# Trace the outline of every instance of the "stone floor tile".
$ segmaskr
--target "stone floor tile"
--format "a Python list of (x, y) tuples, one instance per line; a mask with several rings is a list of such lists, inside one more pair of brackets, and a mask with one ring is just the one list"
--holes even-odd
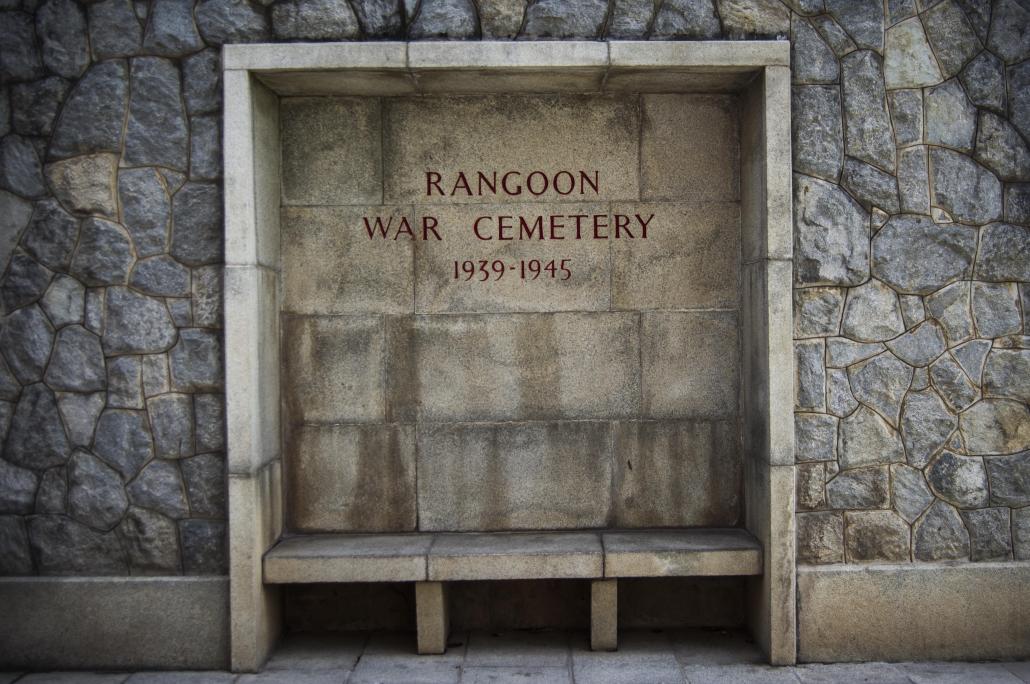
[(688, 629), (671, 632), (669, 637), (678, 660), (684, 665), (755, 664), (764, 663), (764, 655), (746, 632), (738, 630)]
[(582, 660), (601, 660), (635, 662), (646, 660), (675, 660), (675, 653), (668, 633), (664, 631), (652, 631), (635, 630), (631, 631), (620, 631), (618, 635), (618, 651), (591, 651), (589, 647), (589, 635), (585, 633), (574, 634), (572, 642), (572, 655), (574, 662)]
[(461, 667), (458, 663), (436, 661), (427, 663), (420, 661), (410, 662), (388, 657), (384, 658), (370, 656), (361, 658), (346, 684), (458, 684), (461, 677)]
[(1028, 684), (1030, 684), (1030, 660), (1026, 661), (1019, 661), (1003, 663), (1007, 669)]
[(452, 633), (448, 641), (448, 648), (446, 653), (438, 655), (421, 655), (417, 654), (416, 634), (412, 632), (383, 632), (371, 634), (361, 657), (392, 658), (402, 661), (421, 662), (449, 662), (459, 664), (464, 660), (469, 636), (465, 633)]
[(235, 675), (231, 673), (222, 671), (163, 671), (161, 672), (138, 672), (129, 677), (125, 684), (232, 684), (235, 679)]
[(21, 673), (15, 672), (0, 672), (0, 684), (10, 684), (16, 680), (17, 678), (21, 676)]
[(473, 632), (470, 637), (465, 662), (466, 666), (473, 667), (483, 666), (538, 667), (559, 667), (566, 666), (569, 658), (569, 634), (562, 632), (544, 632), (515, 631), (502, 633)]
[(18, 684), (24, 683), (31, 684), (123, 684), (130, 675), (126, 673), (102, 673), (80, 672), (50, 672), (29, 674), (17, 680)]
[(264, 671), (296, 670), (309, 672), (328, 671), (347, 671), (352, 669), (362, 652), (368, 637), (363, 634), (348, 634), (337, 633), (333, 634), (306, 635), (298, 634), (287, 637), (274, 653), (264, 668)]
[(351, 673), (347, 670), (315, 672), (307, 672), (296, 670), (282, 670), (276, 671), (242, 675), (236, 680), (236, 684), (343, 684)]
[(1021, 684), (1021, 680), (1001, 663), (932, 662), (899, 663), (900, 668), (908, 675), (913, 684)]
[(911, 684), (908, 676), (899, 668), (891, 664), (879, 662), (869, 663), (817, 664), (799, 665), (794, 672), (803, 684), (837, 684), (841, 682), (847, 682), (877, 684)]
[(463, 672), (462, 679), (462, 684), (572, 684), (572, 677), (567, 667), (466, 667)]
[(679, 665), (670, 653), (668, 660), (660, 660), (646, 659), (633, 661), (602, 659), (579, 659), (574, 662), (574, 677), (576, 682), (603, 682), (607, 684), (681, 684), (685, 681)]
[(683, 670), (687, 684), (798, 684), (799, 681), (792, 668), (779, 668), (762, 665), (745, 665), (684, 666)]

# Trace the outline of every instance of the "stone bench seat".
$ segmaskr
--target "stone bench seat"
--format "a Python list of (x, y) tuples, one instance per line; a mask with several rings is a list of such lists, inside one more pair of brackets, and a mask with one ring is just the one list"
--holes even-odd
[(448, 633), (446, 582), (463, 581), (535, 579), (591, 579), (591, 646), (596, 650), (615, 650), (617, 643), (617, 578), (760, 575), (762, 571), (762, 547), (746, 529), (703, 529), (464, 533), (314, 534), (282, 538), (264, 557), (264, 582), (272, 584), (353, 582), (415, 582), (419, 653), (443, 653)]

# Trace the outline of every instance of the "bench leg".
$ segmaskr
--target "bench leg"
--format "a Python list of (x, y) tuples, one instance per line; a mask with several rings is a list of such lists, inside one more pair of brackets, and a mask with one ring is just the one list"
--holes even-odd
[(449, 633), (449, 617), (446, 587), (442, 582), (416, 582), (416, 608), (417, 648), (419, 654), (443, 654), (446, 650)]
[(597, 579), (592, 581), (591, 588), (591, 650), (598, 651), (602, 650), (609, 651), (617, 650), (617, 620), (618, 608), (617, 579)]

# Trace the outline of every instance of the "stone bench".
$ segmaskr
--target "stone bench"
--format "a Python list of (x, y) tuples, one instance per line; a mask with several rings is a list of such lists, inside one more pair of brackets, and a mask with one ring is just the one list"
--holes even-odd
[(416, 592), (416, 619), (419, 654), (444, 653), (449, 630), (446, 583), (454, 581), (548, 579), (591, 579), (591, 649), (614, 650), (617, 646), (617, 578), (688, 576), (741, 576), (762, 574), (762, 550), (758, 541), (744, 529), (685, 529), (542, 532), (359, 534), (304, 535), (283, 538), (264, 557), (264, 582), (272, 584), (353, 582), (415, 582)]

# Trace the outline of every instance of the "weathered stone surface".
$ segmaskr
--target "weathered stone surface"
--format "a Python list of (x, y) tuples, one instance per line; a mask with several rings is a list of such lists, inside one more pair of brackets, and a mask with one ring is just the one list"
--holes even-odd
[(46, 174), (55, 197), (73, 213), (98, 215), (112, 219), (118, 219), (118, 202), (115, 192), (118, 159), (116, 155), (103, 153), (95, 155), (87, 155), (56, 162), (47, 166)]
[(220, 109), (222, 100), (220, 60), (218, 51), (210, 48), (186, 57), (182, 62), (183, 95), (187, 111), (191, 116), (197, 114), (215, 112)]
[(79, 222), (63, 210), (57, 202), (50, 198), (36, 203), (22, 242), (22, 247), (31, 255), (52, 270), (66, 270), (71, 262), (72, 254), (79, 236)]
[(991, 170), (1000, 178), (1007, 181), (1020, 181), (1030, 179), (1030, 149), (1019, 133), (1004, 119), (990, 111), (981, 111), (977, 130), (975, 159)]
[(898, 426), (902, 400), (911, 383), (912, 375), (912, 368), (891, 353), (884, 353), (848, 368), (849, 379), (856, 399), (872, 408), (885, 418), (893, 426)]
[(790, 11), (778, 0), (717, 0), (718, 10), (726, 37), (732, 39), (739, 39), (757, 37), (789, 37), (790, 30)]
[[(31, 219), (33, 212), (33, 204), (11, 193), (0, 190), (0, 263), (6, 264)], [(2, 122), (2, 112), (0, 112), (0, 122)]]
[(952, 504), (961, 508), (976, 508), (986, 506), (988, 502), (988, 486), (987, 473), (982, 458), (961, 456), (945, 450), (930, 464), (926, 471), (927, 480), (936, 495)]
[(1017, 333), (1021, 330), (1022, 325), (1018, 287), (1012, 283), (993, 283), (973, 282), (972, 287), (972, 313), (975, 326), (980, 337), (991, 338)]
[(149, 399), (146, 404), (152, 430), (156, 458), (176, 459), (191, 456), (194, 452), (194, 425), (192, 396), (185, 394), (170, 393)]
[(194, 16), (201, 35), (208, 45), (219, 46), (226, 43), (244, 43), (268, 41), (270, 33), (266, 16), (249, 2), (237, 0), (200, 0), (194, 10)]
[(130, 239), (124, 230), (118, 224), (102, 219), (92, 217), (83, 221), (79, 240), (71, 264), (71, 274), (84, 283), (91, 286), (124, 284), (134, 260)]
[(1014, 556), (1016, 560), (1025, 560), (1030, 559), (1030, 507), (1026, 507), (1019, 509), (1015, 509), (1011, 511), (1011, 521), (1014, 552)]
[(919, 214), (931, 213), (928, 180), (929, 176), (927, 146), (913, 146), (900, 151), (898, 157), (898, 185), (900, 200), (900, 207), (903, 212), (909, 212)]
[(972, 320), (970, 311), (971, 288), (969, 282), (960, 282), (952, 284), (928, 296), (925, 301), (927, 310), (931, 316), (941, 323), (945, 330), (950, 346), (954, 346), (968, 340), (972, 335)]
[(956, 221), (978, 224), (988, 223), (1000, 218), (1002, 209), (1001, 184), (993, 173), (967, 156), (949, 149), (930, 147), (931, 175), (931, 194), (933, 205), (945, 209)]
[(183, 483), (179, 470), (174, 464), (160, 460), (154, 460), (149, 463), (127, 487), (129, 498), (133, 505), (153, 510), (173, 518), (178, 518), (187, 515), (189, 511)]
[(899, 146), (910, 145), (922, 141), (924, 113), (922, 94), (921, 89), (904, 89), (902, 90), (892, 90), (888, 95), (890, 113), (893, 124), (896, 141)]
[(72, 446), (81, 447), (87, 447), (92, 444), (96, 424), (105, 403), (105, 394), (101, 392), (89, 394), (62, 393), (57, 398), (60, 415), (64, 422), (69, 440)]
[(991, 11), (991, 3), (986, 0), (955, 0), (965, 12), (978, 38), (982, 43), (986, 43), (988, 34)]
[(1001, 114), (1005, 113), (1006, 96), (1004, 66), (1000, 60), (990, 52), (983, 51), (967, 64), (960, 74), (959, 78), (970, 101), (975, 105), (986, 108)]
[(794, 326), (795, 338), (836, 335), (839, 329), (844, 302), (844, 289), (820, 287), (816, 288), (795, 289), (793, 294), (794, 306)]
[[(399, 0), (360, 0), (353, 3), (357, 17), (365, 35), (371, 37), (403, 37), (404, 18), (403, 14), (404, 4)], [(509, 2), (501, 2), (485, 3), (481, 10), (481, 19), (484, 37), (503, 38), (514, 38), (522, 22), (522, 15), (524, 8), (524, 0), (509, 0)], [(510, 18), (501, 7), (508, 8), (513, 6), (517, 9), (517, 17)], [(513, 23), (515, 28), (509, 28)]]
[[(611, 17), (607, 32), (607, 38), (626, 39), (644, 39), (656, 9), (656, 5), (648, 0), (614, 0), (611, 11)], [(524, 0), (509, 0), (501, 2), (485, 3), (480, 7), (480, 18), (484, 38), (493, 37), (504, 37), (518, 32), (525, 6)]]
[(915, 468), (905, 465), (891, 465), (891, 477), (892, 497), (894, 508), (901, 517), (910, 524), (920, 517), (930, 504), (934, 501), (934, 497), (927, 484), (922, 472)]
[(4, 80), (31, 80), (45, 75), (39, 51), (35, 43), (32, 16), (23, 12), (13, 11), (0, 13), (0, 62), (3, 66)]
[(795, 448), (795, 458), (799, 462), (835, 460), (836, 456), (838, 418), (829, 415), (816, 413), (795, 413), (794, 420)]
[(216, 332), (203, 329), (182, 329), (180, 333), (178, 342), (169, 353), (170, 369), (173, 388), (179, 391), (208, 391), (222, 389), (222, 353), (221, 336)]
[(990, 505), (995, 506), (1005, 506), (1020, 507), (1030, 505), (1030, 450), (1010, 455), (984, 458), (990, 485)]
[[(792, 88), (792, 118), (794, 171), (818, 177), (831, 182), (836, 182), (843, 164), (844, 150), (840, 89), (836, 86), (811, 86)], [(796, 183), (802, 182), (800, 177), (796, 177)]]
[(927, 368), (923, 367), (914, 368), (913, 379), (910, 388), (913, 391), (920, 391), (928, 388), (930, 384), (929, 377), (929, 372)]
[(849, 511), (844, 513), (846, 529), (846, 562), (889, 562), (908, 561), (910, 557), (910, 530), (908, 524), (892, 511)]
[(887, 508), (890, 502), (889, 479), (889, 470), (887, 466), (852, 469), (842, 471), (827, 483), (827, 500), (830, 507), (836, 509), (866, 509)]
[(123, 550), (115, 533), (99, 533), (86, 526), (62, 516), (36, 516), (28, 519), (28, 532), (33, 554), (37, 561), (39, 573), (45, 575), (124, 575), (128, 570)]
[(1012, 556), (1012, 539), (1010, 525), (1010, 511), (1006, 508), (987, 508), (982, 510), (962, 511), (961, 515), (969, 532), (972, 561), (999, 561), (1010, 560)]
[(186, 171), (188, 155), (188, 131), (181, 93), (180, 73), (175, 64), (167, 59), (152, 57), (142, 57), (131, 60), (132, 93), (129, 102), (129, 112), (123, 158), (127, 164), (136, 166), (155, 165)]
[(838, 449), (839, 462), (842, 468), (848, 469), (881, 464), (904, 462), (905, 453), (901, 438), (882, 418), (868, 408), (862, 407), (840, 422)]
[(166, 307), (160, 300), (138, 294), (126, 288), (112, 287), (106, 290), (107, 325), (103, 337), (103, 343), (105, 351), (112, 354), (133, 353), (152, 353), (164, 351), (170, 348), (176, 339), (176, 330)]
[(78, 450), (69, 460), (68, 471), (69, 484), (67, 504), (70, 515), (80, 522), (98, 530), (110, 530), (120, 521), (128, 505), (121, 479), (118, 473), (87, 452)]
[(223, 450), (225, 445), (224, 408), (224, 399), (223, 395), (205, 394), (194, 395), (194, 401), (196, 424), (196, 431), (197, 451), (201, 453), (206, 452)]
[(0, 141), (0, 187), (27, 198), (42, 197), (46, 192), (42, 170), (42, 165), (36, 149), (29, 139), (10, 133)]
[(938, 86), (927, 89), (924, 97), (926, 125), (926, 142), (953, 148), (965, 152), (972, 152), (976, 130), (976, 109), (967, 99), (959, 81), (953, 78)]
[(969, 558), (970, 546), (968, 533), (957, 510), (943, 501), (936, 501), (921, 519), (913, 525), (913, 558), (918, 561), (955, 560)]
[(175, 195), (172, 206), (173, 216), (171, 251), (172, 256), (182, 263), (191, 266), (197, 266), (217, 262), (222, 258), (222, 194), (218, 185), (209, 183), (188, 182)]
[(7, 362), (8, 367), (22, 384), (27, 384), (41, 379), (53, 344), (54, 332), (42, 311), (37, 305), (30, 305), (17, 310), (0, 320), (0, 349)]
[(987, 340), (973, 340), (952, 349), (952, 355), (975, 385), (980, 384), (986, 356), (991, 347), (991, 342)]
[(1030, 281), (1030, 228), (1007, 224), (994, 224), (983, 227), (975, 272), (975, 276), (978, 280), (995, 281)]
[(0, 516), (0, 576), (33, 575), (33, 564), (30, 553), (27, 535), (23, 526), (23, 519), (19, 516)]
[(972, 404), (978, 397), (978, 391), (956, 362), (950, 356), (946, 355), (936, 360), (930, 367), (930, 376), (934, 387), (951, 408), (957, 412), (963, 410)]
[(19, 251), (14, 254), (8, 266), (6, 274), (0, 288), (0, 301), (5, 311), (11, 311), (36, 301), (41, 297), (46, 290), (53, 276), (52, 272), (27, 255)]
[(144, 412), (119, 409), (108, 409), (103, 412), (97, 424), (94, 450), (97, 455), (118, 470), (124, 480), (128, 481), (135, 477), (142, 465), (153, 458), (153, 445)]
[(344, 40), (359, 37), (359, 27), (357, 18), (349, 3), (344, 0), (285, 0), (272, 6), (271, 13), (272, 29), (278, 38), (286, 40)]
[(884, 46), (884, 25), (883, 4), (874, 0), (825, 0), (827, 10), (848, 33), (859, 47), (882, 51)]
[(1025, 349), (1017, 350), (994, 349), (988, 354), (983, 373), (983, 389), (985, 396), (1005, 397), (1020, 400), (1030, 404), (1030, 350)]
[(104, 1), (89, 5), (89, 36), (94, 58), (99, 61), (110, 58), (131, 56), (139, 53), (142, 39), (142, 28), (135, 14), (131, 0), (102, 0)]
[(119, 532), (124, 542), (129, 564), (133, 574), (177, 574), (180, 570), (178, 534), (177, 527), (173, 521), (163, 515), (142, 508), (130, 507), (119, 527)]
[(999, 56), (1008, 64), (1024, 61), (1030, 56), (1030, 36), (1025, 29), (1030, 23), (1030, 10), (1023, 6), (1016, 0), (1000, 0), (995, 4), (991, 17), (991, 25), (987, 46), (991, 51)]
[(892, 290), (877, 280), (871, 280), (860, 286), (852, 289), (849, 293), (843, 316), (842, 331), (845, 335), (855, 340), (870, 342), (881, 341), (891, 339), (903, 333), (905, 329), (897, 294)]
[[(794, 16), (791, 22), (792, 76), (794, 84), (816, 84), (837, 82), (839, 77), (839, 65), (834, 53), (805, 17)], [(795, 167), (797, 171), (803, 171)]]
[[(896, 153), (890, 119), (887, 108), (882, 69), (879, 59), (873, 52), (864, 50), (849, 54), (842, 59), (842, 78), (846, 136), (845, 147), (848, 155), (877, 166), (889, 172), (894, 172)], [(856, 7), (868, 5), (866, 1), (853, 3)]]
[(102, 334), (105, 326), (106, 309), (104, 300), (105, 288), (87, 288), (86, 295), (84, 320), (84, 326), (91, 331), (97, 334)]
[(975, 230), (956, 225), (938, 226), (927, 217), (903, 215), (892, 218), (872, 240), (872, 274), (903, 293), (929, 294), (956, 280), (969, 277), (976, 252), (977, 238)]
[(222, 269), (217, 266), (195, 268), (192, 272), (192, 295), (194, 324), (203, 327), (220, 327), (222, 323), (222, 298), (223, 294)]
[(141, 388), (141, 364), (139, 356), (125, 356), (110, 357), (107, 362), (108, 378), (108, 408), (119, 408), (142, 409), (144, 406)]
[(182, 560), (184, 572), (190, 575), (210, 574), (215, 575), (225, 574), (227, 567), (226, 547), (227, 543), (226, 525), (224, 521), (201, 520), (181, 520), (179, 524), (180, 535), (182, 546)]
[(118, 190), (121, 202), (124, 223), (132, 238), (138, 255), (144, 257), (160, 253), (166, 249), (171, 211), (171, 204), (160, 176), (154, 169), (126, 169), (120, 172), (118, 178)]
[(835, 416), (842, 417), (846, 416), (853, 412), (859, 405), (851, 390), (846, 371), (842, 369), (828, 368), (826, 381), (827, 387), (826, 407), (828, 412)]
[(888, 213), (897, 213), (899, 209), (898, 188), (896, 177), (848, 156), (845, 160), (841, 182), (844, 187), (861, 202), (864, 208), (884, 211)]
[(910, 393), (905, 399), (901, 420), (901, 430), (909, 464), (917, 468), (923, 468), (954, 432), (959, 420), (950, 413), (938, 395), (932, 389)]
[(958, 73), (968, 61), (980, 51), (980, 42), (962, 10), (952, 0), (946, 0), (927, 10), (922, 17), (926, 27), (926, 32), (936, 57), (944, 71), (945, 77), (951, 77)]
[(826, 339), (827, 355), (827, 366), (833, 368), (842, 368), (872, 357), (882, 352), (886, 347), (880, 343), (861, 343), (840, 337)]
[(147, 398), (170, 391), (170, 382), (167, 365), (167, 356), (162, 354), (153, 354), (142, 357), (142, 367), (141, 371), (143, 390)]
[(226, 490), (225, 459), (223, 454), (206, 454), (184, 459), (180, 463), (187, 491), (191, 511), (195, 515), (218, 518), (223, 518), (226, 514)]
[(572, 2), (563, 2), (559, 0), (544, 0), (527, 5), (526, 17), (523, 35), (530, 38), (593, 38), (599, 36), (606, 16), (608, 3), (603, 0), (576, 0)]
[(719, 37), (721, 33), (721, 26), (712, 0), (671, 0), (661, 5), (656, 16), (652, 33), (652, 38), (665, 39), (671, 38), (694, 39), (711, 39)]
[(190, 275), (189, 270), (167, 255), (158, 255), (141, 260), (136, 264), (129, 281), (131, 286), (148, 295), (181, 297), (189, 296), (191, 292)]
[(857, 49), (857, 47), (854, 42), (837, 22), (830, 15), (822, 14), (811, 18), (813, 25), (834, 52), (837, 57), (839, 58)]
[(66, 510), (67, 490), (68, 489), (66, 468), (60, 467), (45, 471), (40, 481), (39, 489), (36, 498), (35, 513), (40, 514), (64, 514)]
[(1025, 138), (1030, 138), (1030, 62), (1023, 62), (1008, 69), (1009, 107), (1009, 121), (1021, 132)]
[(106, 389), (106, 375), (103, 352), (99, 337), (80, 326), (74, 325), (62, 329), (57, 336), (52, 357), (46, 372), (45, 380), (50, 387), (56, 390), (89, 392)]
[(27, 136), (49, 136), (52, 130), (54, 120), (70, 86), (66, 80), (57, 76), (52, 76), (41, 80), (20, 84), (15, 84), (10, 87), (10, 103), (12, 128), (17, 133)]
[(222, 177), (222, 167), (220, 116), (196, 116), (190, 120), (190, 178), (194, 180), (212, 180)]
[(73, 88), (63, 107), (50, 144), (49, 153), (51, 157), (62, 158), (98, 152), (120, 152), (125, 111), (128, 97), (128, 71), (124, 60), (113, 60), (101, 62), (90, 67)]
[(152, 3), (143, 40), (143, 44), (148, 54), (172, 57), (176, 57), (192, 53), (204, 47), (193, 19), (193, 0), (161, 0), (160, 2)]
[(1023, 403), (1006, 399), (985, 399), (976, 403), (959, 416), (959, 427), (963, 431), (968, 452), (975, 454), (1004, 454), (1027, 450), (1030, 446), (1030, 409)]
[(798, 341), (794, 343), (795, 361), (795, 407), (804, 410), (823, 410), (825, 403), (825, 388), (824, 345), (821, 339)]
[(193, 325), (191, 308), (191, 300), (184, 298), (171, 298), (165, 300), (170, 314), (175, 326), (179, 328), (188, 327)]
[(36, 35), (40, 42), (43, 63), (51, 71), (66, 78), (76, 78), (83, 72), (90, 62), (85, 11), (80, 5), (72, 0), (47, 0), (36, 10), (35, 21)]
[(938, 84), (942, 79), (940, 69), (928, 42), (920, 18), (913, 17), (895, 25), (886, 30), (884, 54), (884, 72), (885, 84), (888, 89), (917, 88)]
[(836, 185), (796, 174), (794, 185), (795, 209), (795, 282), (807, 284), (838, 285), (857, 285), (868, 278), (869, 243), (868, 238), (868, 216), (857, 203)]
[(84, 319), (84, 311), (85, 289), (83, 285), (73, 278), (59, 274), (50, 285), (40, 303), (44, 311), (55, 327), (77, 323), (81, 324)]
[(33, 510), (38, 482), (37, 476), (30, 470), (13, 465), (0, 458), (0, 513), (15, 514), (30, 514)]
[(943, 330), (935, 320), (926, 321), (895, 340), (887, 342), (887, 347), (898, 357), (911, 366), (919, 367), (926, 366), (946, 350), (946, 345)]
[(797, 562), (804, 564), (818, 564), (839, 563), (844, 561), (844, 526), (841, 514), (832, 512), (820, 512), (816, 513), (800, 513), (796, 514), (797, 530)]

